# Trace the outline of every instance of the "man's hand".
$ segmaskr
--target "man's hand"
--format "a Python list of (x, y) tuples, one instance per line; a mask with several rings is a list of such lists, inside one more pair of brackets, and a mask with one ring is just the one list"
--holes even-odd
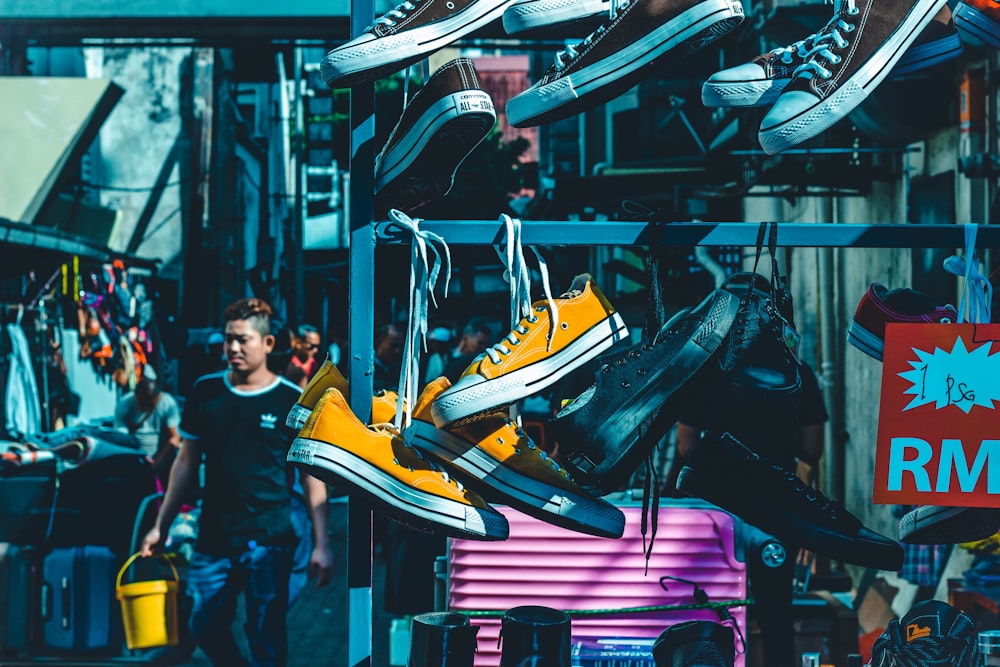
[(309, 566), (309, 577), (316, 580), (316, 586), (321, 587), (326, 586), (333, 579), (333, 562), (332, 553), (328, 543), (323, 544), (317, 544), (312, 551)]
[(148, 557), (153, 555), (155, 550), (160, 549), (162, 540), (160, 529), (156, 527), (154, 527), (146, 534), (142, 542), (140, 552), (143, 557)]

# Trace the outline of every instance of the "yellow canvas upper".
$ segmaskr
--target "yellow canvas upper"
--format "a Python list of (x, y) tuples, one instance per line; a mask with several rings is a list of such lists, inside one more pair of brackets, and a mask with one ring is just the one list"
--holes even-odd
[(558, 316), (558, 322), (549, 345), (551, 315), (548, 303), (543, 300), (532, 304), (531, 313), (520, 321), (519, 328), (527, 329), (527, 333), (519, 333), (516, 327), (507, 337), (519, 341), (515, 344), (506, 338), (500, 343), (510, 351), (506, 354), (500, 353), (499, 363), (495, 363), (487, 354), (475, 361), (463, 372), (463, 376), (478, 374), (487, 379), (493, 379), (546, 358), (566, 347), (594, 326), (608, 319), (616, 311), (593, 281), (589, 274), (581, 274), (574, 279), (569, 291), (555, 299)]
[[(319, 441), (350, 452), (392, 477), (411, 487), (433, 495), (453, 500), (484, 509), (489, 507), (479, 496), (466, 489), (435, 467), (416, 450), (409, 446), (391, 429), (384, 427), (367, 427), (355, 417), (341, 392), (333, 388), (326, 390), (299, 434), (300, 438)], [(373, 413), (376, 404), (386, 405), (388, 401), (379, 399), (388, 397), (388, 392), (385, 397), (377, 397), (373, 404)], [(393, 399), (392, 404), (394, 413), (395, 403)]]
[(327, 389), (333, 388), (338, 390), (342, 395), (347, 396), (349, 384), (346, 378), (342, 375), (337, 367), (328, 357), (323, 363), (300, 395), (297, 403), (309, 409), (313, 409), (317, 404)]
[[(498, 412), (459, 427), (446, 429), (448, 433), (459, 437), (486, 452), (505, 466), (526, 476), (581, 495), (581, 490), (572, 480), (566, 470), (557, 464), (535, 445), (528, 435), (521, 429), (504, 412)], [(416, 402), (412, 418), (433, 425), (431, 406), (434, 400), (452, 385), (446, 377), (440, 377), (427, 385)]]

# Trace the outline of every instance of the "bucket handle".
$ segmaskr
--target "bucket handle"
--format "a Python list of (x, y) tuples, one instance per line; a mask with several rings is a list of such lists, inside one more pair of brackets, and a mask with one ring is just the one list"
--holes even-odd
[[(121, 587), (122, 578), (125, 572), (132, 563), (142, 556), (141, 552), (136, 552), (128, 558), (118, 572), (116, 580), (116, 589)], [(174, 577), (174, 582), (178, 582), (180, 580), (176, 569), (169, 554), (164, 554), (159, 557), (169, 565)]]

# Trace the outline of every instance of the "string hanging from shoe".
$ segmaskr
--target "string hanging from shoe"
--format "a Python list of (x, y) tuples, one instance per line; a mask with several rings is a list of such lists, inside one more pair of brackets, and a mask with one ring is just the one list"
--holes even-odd
[(446, 298), (451, 276), (450, 250), (443, 237), (419, 227), (420, 220), (411, 218), (400, 210), (392, 209), (386, 222), (380, 224), (380, 233), (389, 235), (392, 231), (401, 231), (411, 236), (411, 256), (409, 278), (409, 301), (407, 330), (405, 336), (394, 426), (409, 439), (411, 416), (405, 406), (414, 407), (418, 394), (420, 353), (427, 350), (426, 342), (429, 306), (437, 307), (435, 289), (443, 264), (445, 269), (445, 282), (443, 294)]
[(958, 323), (989, 323), (991, 319), (991, 311), (993, 292), (992, 284), (982, 271), (983, 265), (975, 251), (978, 224), (965, 224), (965, 248), (963, 257), (952, 255), (945, 259), (943, 265), (945, 270), (954, 275), (964, 278), (962, 289), (958, 306)]

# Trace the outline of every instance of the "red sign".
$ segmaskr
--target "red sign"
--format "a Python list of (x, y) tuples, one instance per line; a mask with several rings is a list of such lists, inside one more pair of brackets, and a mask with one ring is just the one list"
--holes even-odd
[(889, 324), (886, 329), (873, 499), (878, 504), (918, 504), (971, 507), (1000, 507), (1000, 414), (997, 409), (1000, 398), (1000, 324)]

